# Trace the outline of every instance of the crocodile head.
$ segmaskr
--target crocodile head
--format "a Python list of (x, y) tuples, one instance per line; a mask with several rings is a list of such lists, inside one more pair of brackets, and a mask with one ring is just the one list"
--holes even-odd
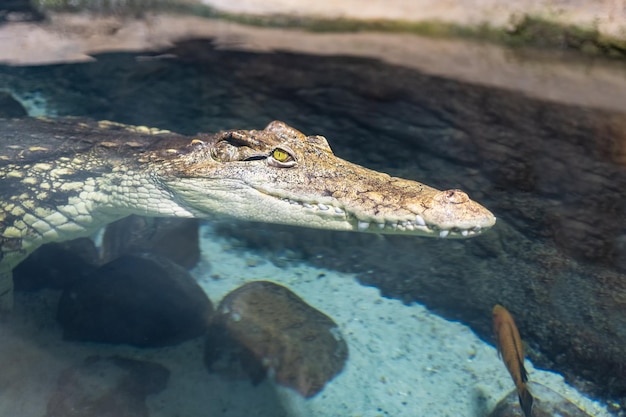
[(467, 237), (472, 236), (494, 225), (496, 219), (491, 212), (469, 198), (467, 194), (459, 190), (441, 191), (415, 181), (393, 177), (343, 160), (334, 155), (325, 138), (321, 136), (307, 136), (281, 122), (274, 121), (261, 131), (227, 131), (217, 136), (205, 137), (200, 136), (189, 145), (189, 149), (170, 162), (167, 169), (161, 171), (160, 180), (186, 209), (193, 213), (218, 213), (246, 220), (295, 225), (322, 229), (363, 231), (390, 234), (403, 234), (442, 237)]

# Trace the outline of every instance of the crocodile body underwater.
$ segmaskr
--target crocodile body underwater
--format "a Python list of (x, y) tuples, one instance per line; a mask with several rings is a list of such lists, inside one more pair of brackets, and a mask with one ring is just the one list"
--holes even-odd
[(169, 216), (199, 218), (221, 215), (243, 220), (285, 224), (322, 229), (457, 238), (472, 237), (496, 224), (493, 214), (459, 190), (441, 191), (415, 181), (393, 177), (343, 160), (334, 155), (323, 136), (307, 136), (282, 122), (272, 122), (263, 130), (233, 130), (212, 134), (185, 136), (155, 129), (75, 118), (46, 119), (25, 118), (0, 121), (0, 310), (10, 310), (12, 305), (12, 269), (40, 245), (89, 235), (111, 222), (131, 214), (162, 217)]

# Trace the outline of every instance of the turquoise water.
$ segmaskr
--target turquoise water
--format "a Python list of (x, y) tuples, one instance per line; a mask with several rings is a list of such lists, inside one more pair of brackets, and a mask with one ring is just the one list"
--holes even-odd
[[(626, 220), (626, 177), (623, 129), (624, 113), (545, 102), (511, 92), (435, 77), (368, 59), (281, 53), (270, 54), (212, 49), (210, 41), (191, 41), (169, 52), (178, 57), (146, 59), (146, 54), (115, 53), (99, 55), (95, 62), (25, 67), (0, 66), (0, 89), (14, 94), (33, 114), (74, 115), (163, 128), (187, 134), (235, 128), (258, 129), (278, 118), (309, 134), (324, 134), (337, 155), (364, 166), (445, 189), (460, 188), (496, 214), (499, 224), (481, 237), (467, 240), (424, 239), (394, 236), (384, 237), (245, 223), (220, 222), (211, 227), (204, 245), (218, 241), (233, 258), (250, 258), (253, 264), (235, 265), (222, 271), (211, 256), (217, 249), (203, 252), (204, 271), (200, 265), (193, 273), (216, 303), (229, 286), (223, 282), (242, 283), (254, 275), (286, 284), (309, 302), (334, 318), (348, 342), (351, 355), (347, 367), (316, 399), (321, 408), (288, 398), (264, 384), (256, 391), (240, 388), (260, 402), (259, 415), (271, 415), (279, 403), (282, 415), (426, 415), (452, 396), (461, 404), (461, 411), (450, 404), (437, 409), (444, 415), (484, 415), (512, 386), (492, 347), (491, 306), (501, 302), (514, 313), (534, 365), (564, 374), (568, 381), (595, 397), (615, 404), (626, 397)], [(185, 363), (186, 371), (172, 374), (172, 386), (180, 386), (150, 407), (170, 411), (165, 404), (193, 403), (190, 413), (200, 412), (204, 389), (189, 383), (204, 379), (205, 369)], [(167, 350), (147, 354), (175, 368), (181, 351)], [(232, 405), (210, 408), (219, 415), (244, 415), (237, 400)], [(332, 388), (343, 381), (353, 381), (354, 397)], [(423, 326), (434, 331), (420, 341), (410, 332)], [(376, 360), (392, 366), (374, 374), (358, 367), (377, 367)], [(237, 275), (220, 280), (220, 290), (206, 274)], [(320, 281), (335, 300), (318, 299)], [(45, 316), (33, 300), (25, 297), (23, 304)], [(445, 320), (431, 317), (426, 309), (456, 323), (447, 328)], [(194, 342), (184, 347), (201, 361)], [(530, 378), (541, 383), (552, 379), (537, 373)], [(57, 370), (69, 364), (66, 357), (55, 364)], [(53, 329), (42, 345), (59, 336)], [(51, 370), (44, 372), (51, 384), (56, 374)], [(437, 358), (438, 346), (450, 355)], [(180, 391), (190, 394), (189, 401), (181, 401)], [(213, 398), (218, 403), (228, 396)]]

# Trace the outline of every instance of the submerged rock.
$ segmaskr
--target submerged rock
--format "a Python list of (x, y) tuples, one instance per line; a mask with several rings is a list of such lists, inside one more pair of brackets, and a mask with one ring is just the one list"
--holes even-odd
[(16, 291), (36, 291), (42, 289), (63, 289), (90, 274), (95, 270), (98, 256), (96, 247), (89, 238), (81, 238), (59, 243), (51, 243), (43, 245), (35, 251), (26, 259), (13, 269), (13, 276)]
[(95, 245), (91, 238), (80, 238), (63, 242), (54, 242), (43, 245), (12, 270), (16, 291), (34, 291), (42, 289), (64, 289), (75, 281), (93, 273), (97, 266), (111, 261), (123, 255), (147, 253), (166, 258), (187, 269), (193, 268), (200, 258), (198, 219), (159, 218), (150, 218), (132, 215), (106, 226), (100, 250)]
[[(560, 394), (541, 384), (534, 382), (528, 382), (529, 388), (534, 398), (533, 409), (533, 417), (551, 417), (555, 416), (566, 417), (593, 417)], [(488, 417), (525, 417), (519, 405), (517, 390), (513, 390), (504, 398), (500, 402)]]
[(68, 340), (86, 341), (106, 343), (124, 343), (142, 347), (152, 347), (176, 344), (201, 335), (206, 331), (208, 321), (213, 309), (210, 301), (202, 289), (186, 271), (170, 261), (147, 255), (125, 255), (99, 268), (91, 275), (77, 282), (63, 292), (58, 306), (57, 318), (63, 329), (63, 337)]
[(194, 267), (200, 258), (199, 235), (199, 219), (163, 218), (151, 218), (142, 216), (132, 215), (110, 224), (106, 227), (102, 242), (101, 255), (102, 262), (107, 262), (125, 254), (149, 252), (169, 259), (187, 269)]
[(266, 369), (277, 383), (291, 388), (308, 398), (320, 392), (327, 383), (342, 370), (348, 357), (348, 348), (335, 323), (327, 316), (305, 303), (302, 299), (285, 287), (266, 281), (256, 281), (244, 285), (228, 294), (221, 302), (208, 338), (205, 359), (210, 371), (224, 373), (235, 365), (240, 368), (234, 371), (237, 375), (246, 374), (256, 383), (263, 379)]
[[(19, 101), (18, 101), (10, 94), (6, 92), (0, 91), (0, 118), (16, 118), (29, 116), (27, 112), (24, 108)], [(2, 14), (0, 9), (0, 22), (2, 19)]]
[(218, 374), (222, 377), (229, 380), (250, 380), (253, 385), (257, 385), (265, 379), (267, 373), (262, 361), (259, 360), (253, 351), (235, 339), (226, 326), (217, 323), (212, 325), (207, 333), (205, 348), (204, 359), (205, 364), (209, 372)]
[(63, 372), (58, 382), (55, 390), (48, 403), (46, 417), (149, 417), (148, 409), (145, 403), (145, 397), (150, 394), (158, 393), (165, 388), (169, 377), (169, 371), (160, 364), (115, 356), (107, 358), (94, 356), (86, 358), (82, 364), (68, 369)]

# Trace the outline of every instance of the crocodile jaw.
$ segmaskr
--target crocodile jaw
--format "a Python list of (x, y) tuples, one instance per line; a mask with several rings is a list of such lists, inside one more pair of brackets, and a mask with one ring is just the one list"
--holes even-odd
[(183, 201), (186, 208), (197, 217), (207, 217), (213, 215), (218, 215), (233, 218), (240, 220), (292, 225), (323, 229), (338, 230), (357, 230), (347, 218), (345, 213), (340, 215), (330, 208), (325, 211), (312, 208), (288, 199), (260, 191), (240, 180), (229, 179), (211, 180), (205, 181), (200, 184), (197, 179), (183, 179), (167, 186), (175, 192), (178, 200)]
[(183, 179), (167, 186), (177, 195), (177, 200), (183, 201), (187, 210), (198, 217), (216, 214), (243, 220), (283, 224), (321, 229), (366, 232), (384, 234), (400, 234), (433, 237), (450, 237), (461, 238), (472, 237), (493, 226), (496, 220), (492, 213), (458, 190), (439, 191), (417, 182), (385, 176), (389, 179), (389, 185), (384, 188), (393, 194), (393, 183), (400, 183), (402, 187), (419, 191), (419, 197), (399, 193), (395, 195), (397, 200), (404, 200), (403, 205), (382, 207), (371, 209), (372, 205), (363, 205), (363, 193), (359, 202), (345, 196), (331, 197), (313, 193), (297, 193), (277, 189), (261, 182), (253, 185), (238, 179)]

